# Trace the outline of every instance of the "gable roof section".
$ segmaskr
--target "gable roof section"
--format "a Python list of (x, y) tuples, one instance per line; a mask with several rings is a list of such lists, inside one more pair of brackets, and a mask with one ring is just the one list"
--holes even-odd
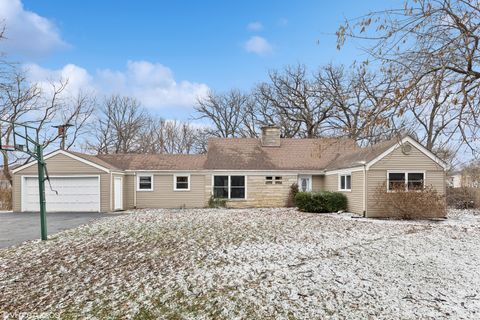
[(206, 155), (190, 154), (108, 154), (93, 156), (99, 159), (99, 160), (110, 164), (121, 170), (142, 170), (146, 171), (151, 170), (200, 170), (204, 169), (204, 164), (206, 159)]
[(346, 152), (350, 153), (358, 149), (354, 141), (349, 139), (326, 138), (308, 139), (281, 139), (280, 147), (262, 147), (260, 139), (250, 138), (214, 138), (209, 140), (207, 159), (205, 163), (205, 169), (218, 170), (322, 170), (334, 159)]
[[(110, 170), (109, 166), (105, 166), (96, 162), (92, 161), (88, 159), (87, 158), (85, 154), (81, 154), (81, 158), (78, 153), (62, 150), (58, 150), (53, 152), (52, 152), (44, 156), (44, 160), (47, 160), (59, 154), (61, 154), (91, 166), (108, 173)], [(27, 163), (12, 170), (13, 175), (14, 174), (33, 165), (37, 164), (37, 163), (36, 159), (32, 161)]]
[(365, 164), (367, 169), (379, 161), (398, 148), (404, 143), (409, 142), (416, 148), (443, 168), (446, 169), (447, 167), (446, 163), (435, 155), (435, 154), (424, 147), (416, 140), (409, 136), (404, 136), (404, 137), (387, 140), (371, 146), (363, 148), (354, 152), (348, 153), (331, 162), (326, 168), (327, 171), (356, 167), (361, 166)]

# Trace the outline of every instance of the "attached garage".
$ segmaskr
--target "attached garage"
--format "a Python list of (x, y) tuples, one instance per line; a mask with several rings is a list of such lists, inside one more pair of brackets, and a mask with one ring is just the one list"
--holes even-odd
[[(97, 212), (101, 211), (100, 202), (100, 176), (63, 176), (61, 177), (50, 177), (50, 185), (47, 181), (45, 191), (46, 195), (47, 209), (48, 212)], [(24, 176), (22, 180), (22, 195), (23, 195), (21, 211), (27, 212), (34, 211), (39, 211), (39, 190), (37, 177), (32, 177)]]
[[(109, 212), (123, 207), (123, 204), (115, 204), (114, 210), (114, 189), (121, 193), (123, 189), (114, 187), (114, 177), (122, 177), (122, 173), (114, 167), (93, 156), (59, 150), (45, 156), (45, 160), (51, 184), (45, 181), (46, 205), (47, 212)], [(36, 162), (30, 162), (25, 165), (13, 170), (13, 212), (39, 212), (39, 196), (37, 166)], [(124, 198), (120, 197), (119, 202)]]

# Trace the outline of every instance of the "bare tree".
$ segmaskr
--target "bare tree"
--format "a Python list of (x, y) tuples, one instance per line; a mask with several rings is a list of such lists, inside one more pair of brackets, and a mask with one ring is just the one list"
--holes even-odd
[[(435, 88), (434, 80), (436, 75), (442, 74), (443, 83), (440, 88), (446, 88), (447, 92), (436, 93), (439, 99), (443, 99), (447, 96), (458, 95), (456, 104), (450, 105), (455, 109), (452, 114), (445, 115), (442, 110), (435, 114), (441, 118), (445, 117), (445, 124), (454, 116), (452, 123), (459, 123), (455, 136), (472, 151), (473, 155), (478, 155), (478, 132), (480, 125), (477, 118), (480, 111), (479, 89), (480, 85), (480, 3), (475, 0), (406, 0), (403, 7), (369, 13), (357, 19), (347, 20), (337, 31), (339, 49), (347, 38), (367, 39), (369, 45), (366, 49), (373, 59), (402, 77), (402, 84), (398, 86), (396, 95), (399, 102), (413, 94), (419, 96), (418, 87), (430, 82), (430, 88)], [(428, 90), (423, 90), (422, 104), (433, 97)], [(416, 114), (424, 114), (422, 109)], [(445, 126), (445, 130), (450, 131), (449, 126)], [(430, 141), (435, 136), (431, 134)]]
[(365, 66), (352, 66), (347, 72), (343, 66), (337, 67), (328, 65), (320, 69), (316, 77), (319, 84), (326, 100), (334, 107), (334, 111), (328, 122), (334, 136), (344, 136), (353, 139), (361, 144), (373, 144), (394, 134), (397, 129), (395, 113), (398, 108), (392, 96), (395, 79), (387, 75), (369, 73)]
[[(84, 129), (90, 116), (93, 111), (93, 105), (87, 103), (91, 96), (83, 95), (79, 95), (75, 101), (66, 96), (65, 89), (68, 84), (68, 80), (62, 80), (50, 83), (50, 90), (46, 89), (42, 90), (37, 84), (32, 84), (28, 82), (24, 74), (20, 72), (15, 72), (12, 75), (9, 83), (4, 83), (0, 92), (2, 98), (3, 104), (0, 108), (0, 113), (1, 119), (14, 123), (19, 123), (38, 128), (41, 136), (41, 142), (44, 148), (59, 140), (60, 137), (56, 131), (51, 128), (52, 122), (62, 119), (69, 122), (73, 125), (72, 129), (74, 133), (70, 136), (68, 147), (71, 147), (80, 136), (85, 133)], [(10, 170), (11, 165), (20, 161), (25, 162), (31, 160), (23, 154), (14, 153), (2, 150), (3, 162), (3, 171), (6, 178), (11, 181)], [(2, 142), (9, 145), (13, 144), (13, 133), (14, 127), (12, 124), (4, 123), (0, 130), (2, 135)]]
[(332, 115), (333, 106), (326, 100), (321, 87), (314, 77), (309, 76), (305, 66), (299, 65), (295, 67), (287, 67), (281, 71), (271, 71), (269, 74), (269, 82), (263, 83), (258, 86), (256, 92), (257, 102), (260, 103), (262, 110), (268, 110), (262, 114), (276, 120), (281, 120), (284, 124), (288, 124), (289, 136), (297, 136), (309, 138), (320, 136), (323, 132), (325, 128), (323, 126), (328, 118)]
[(252, 119), (252, 108), (253, 102), (250, 96), (237, 90), (231, 90), (223, 94), (218, 94), (211, 92), (204, 98), (198, 100), (195, 109), (199, 115), (197, 119), (207, 119), (213, 125), (213, 129), (209, 131), (212, 136), (225, 137), (247, 137), (256, 136), (255, 119)]
[(107, 154), (110, 153), (128, 153), (135, 152), (138, 148), (138, 140), (140, 136), (138, 133), (143, 129), (147, 122), (147, 116), (139, 101), (134, 98), (128, 97), (124, 97), (117, 95), (112, 95), (104, 100), (102, 107), (100, 109), (100, 114), (95, 132), (96, 140), (94, 143), (90, 143), (90, 148), (99, 153)]

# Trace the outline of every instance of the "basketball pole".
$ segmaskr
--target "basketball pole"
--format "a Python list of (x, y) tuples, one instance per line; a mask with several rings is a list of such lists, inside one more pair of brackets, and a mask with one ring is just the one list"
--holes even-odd
[[(0, 150), (15, 151), (20, 151), (26, 153), (37, 161), (38, 171), (39, 195), (40, 218), (41, 236), (41, 240), (44, 241), (48, 238), (47, 230), (46, 207), (45, 182), (48, 178), (46, 178), (46, 165), (43, 154), (43, 146), (40, 142), (39, 137), (40, 135), (39, 128), (35, 128), (21, 123), (17, 123), (0, 119), (0, 127), (5, 123), (12, 126), (13, 140), (13, 146), (2, 146), (2, 141), (0, 138)], [(35, 137), (30, 136), (27, 129), (35, 130)], [(21, 138), (24, 144), (17, 143), (17, 138)], [(16, 130), (16, 126), (22, 128), (23, 133)], [(0, 134), (4, 134), (0, 129)], [(29, 146), (32, 146), (31, 150)]]
[(38, 171), (39, 193), (40, 216), (41, 238), (43, 241), (47, 240), (48, 235), (47, 234), (46, 210), (45, 184), (45, 163), (43, 157), (43, 147), (39, 144), (36, 151), (38, 158), (37, 162), (38, 166)]

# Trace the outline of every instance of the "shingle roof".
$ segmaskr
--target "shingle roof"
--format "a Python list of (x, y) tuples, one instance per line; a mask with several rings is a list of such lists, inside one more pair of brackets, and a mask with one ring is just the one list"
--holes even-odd
[(339, 157), (330, 163), (325, 169), (328, 170), (333, 170), (353, 167), (360, 166), (362, 162), (368, 163), (386, 151), (393, 146), (397, 144), (401, 141), (403, 137), (401, 138), (395, 138), (388, 140), (366, 147), (357, 149), (356, 151), (344, 154)]
[(204, 169), (246, 170), (322, 170), (333, 160), (346, 152), (350, 153), (358, 149), (357, 145), (353, 140), (347, 139), (328, 138), (308, 139), (281, 139), (281, 143), (280, 147), (262, 147), (260, 139), (250, 138), (227, 139), (219, 138), (209, 139), (207, 158)]
[(263, 147), (260, 139), (252, 138), (213, 138), (209, 140), (208, 151), (207, 155), (161, 154), (120, 154), (90, 155), (69, 151), (70, 153), (111, 170), (245, 170), (335, 170), (359, 166), (363, 162), (368, 163), (400, 141), (403, 137), (389, 140), (364, 148), (358, 147), (354, 140), (341, 138), (293, 139), (281, 139), (280, 147)]
[(110, 164), (111, 165), (122, 170), (199, 170), (203, 169), (206, 158), (206, 155), (167, 154), (109, 154), (105, 155), (99, 155), (95, 156), (100, 160)]
[(81, 153), (72, 151), (68, 151), (69, 153), (88, 161), (89, 161), (96, 164), (108, 169), (113, 170), (121, 170), (121, 169), (113, 165), (112, 164), (102, 160), (98, 156)]

